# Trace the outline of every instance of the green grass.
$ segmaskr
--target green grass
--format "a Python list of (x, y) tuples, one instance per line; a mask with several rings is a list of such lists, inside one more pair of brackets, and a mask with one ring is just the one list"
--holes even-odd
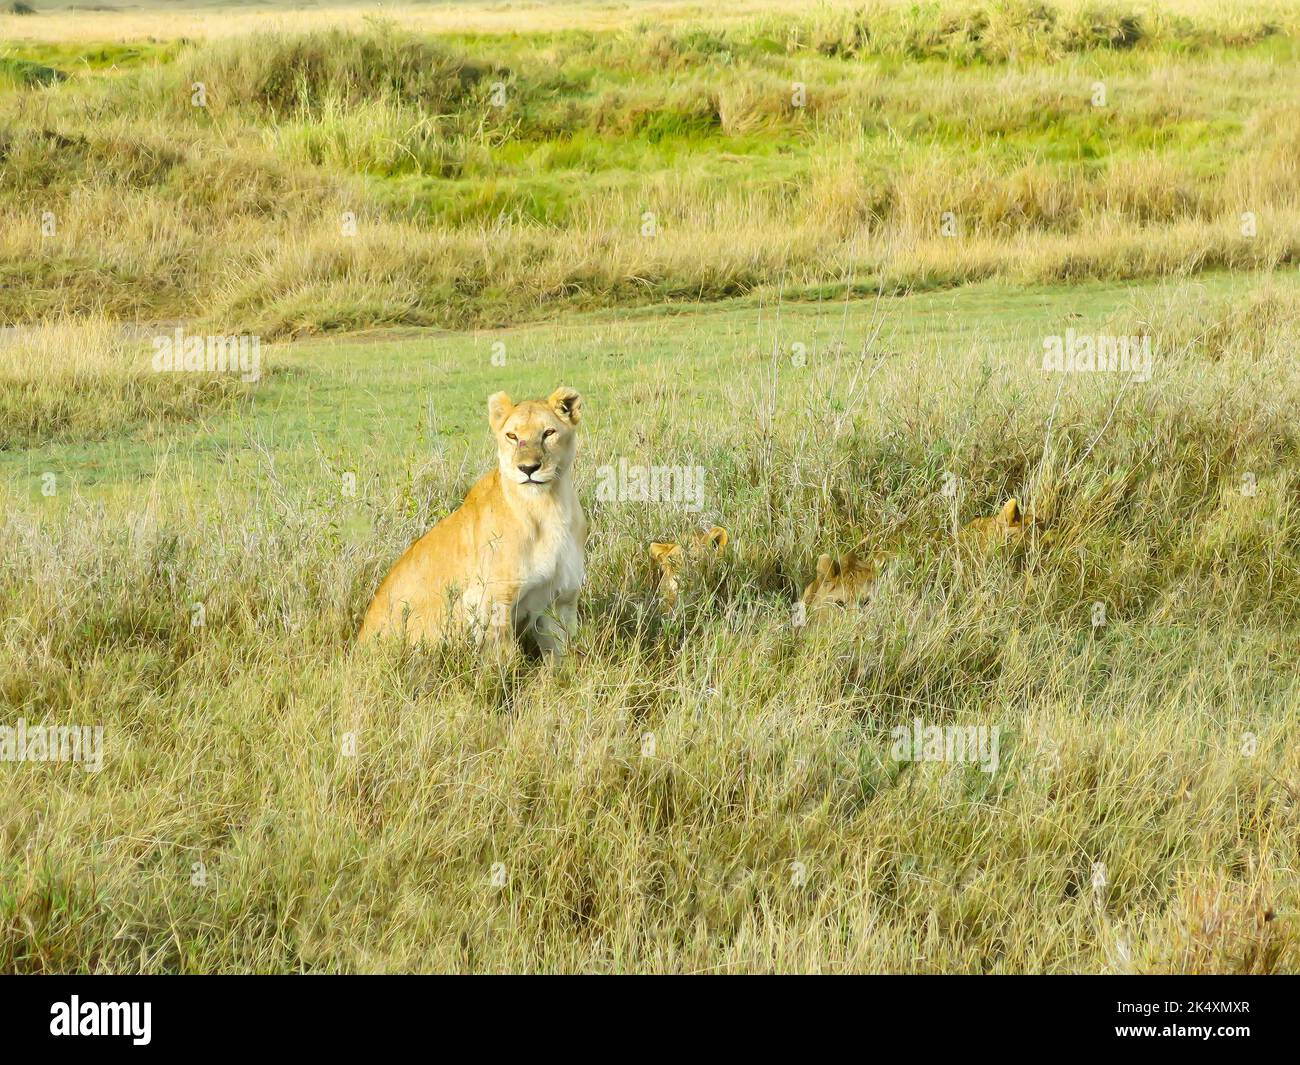
[(179, 41), (81, 42), (52, 42), (25, 40), (8, 43), (5, 50), (11, 57), (55, 68), (66, 74), (81, 72), (122, 70), (168, 62), (175, 58), (183, 46)]
[[(201, 319), (217, 330), (277, 336), (391, 325), (490, 327), (597, 308), (821, 288), (847, 272), (884, 290), (965, 284), (994, 276), (1021, 283), (1166, 277), (1210, 269), (1267, 269), (1297, 261), (1300, 231), (1294, 176), (1295, 25), (1271, 11), (1245, 9), (1178, 19), (1114, 8), (1086, 17), (1063, 10), (1044, 20), (1035, 6), (986, 4), (964, 22), (926, 4), (875, 18), (825, 12), (778, 24), (634, 26), (621, 31), (420, 36), (377, 22), (358, 33), (330, 30), (260, 39), (92, 44), (8, 44), (0, 70), (0, 323), (25, 322), (59, 314)], [(39, 236), (32, 197), (62, 222), (55, 237)], [(941, 239), (937, 221), (948, 210), (961, 221), (957, 238)], [(337, 218), (348, 210), (360, 220), (356, 238), (340, 238)], [(1243, 210), (1258, 216), (1258, 237), (1246, 242), (1238, 233)], [(660, 220), (654, 241), (639, 236), (647, 209)], [(790, 105), (793, 82), (807, 85), (807, 106)], [(1090, 103), (1094, 82), (1108, 87), (1105, 107)], [(192, 106), (193, 84), (206, 86), (207, 106)]]
[(67, 77), (62, 72), (52, 67), (25, 59), (9, 56), (0, 56), (0, 84), (7, 83), (15, 87), (25, 87), (35, 85), (47, 85), (57, 83)]
[[(0, 559), (0, 719), (105, 725), (105, 769), (1, 764), (0, 968), (6, 971), (1069, 971), (1292, 972), (1299, 971), (1294, 722), (1300, 590), (1295, 278), (1210, 275), (1198, 283), (1021, 287), (992, 283), (895, 299), (606, 310), (556, 323), (469, 335), (416, 331), (271, 348), (252, 400), (195, 412), (196, 421), (140, 421), (107, 438), (50, 441), (0, 455), (6, 551)], [(562, 664), (485, 671), (468, 648), (354, 651), (352, 635), (376, 579), (408, 541), (454, 506), (490, 460), (483, 408), (489, 391), (535, 396), (563, 381), (586, 395), (579, 489), (593, 525), (576, 652)], [(791, 626), (791, 606), (818, 556), (865, 540), (897, 558), (879, 594), (861, 614), (807, 630)], [(1041, 337), (1067, 329), (1152, 333), (1158, 357), (1151, 382), (1041, 373)], [(594, 500), (596, 469), (617, 461), (702, 464), (709, 480), (704, 513)], [(681, 614), (662, 619), (653, 606), (646, 543), (681, 536), (702, 520), (727, 525), (734, 540), (716, 569), (688, 575)], [(891, 730), (914, 720), (1003, 728), (1000, 771), (891, 759)], [(951, 523), (989, 513), (1010, 493), (1035, 508), (1055, 537), (1021, 553), (966, 554), (951, 543)], [(40, 494), (43, 472), (56, 472), (57, 494)]]
[[(706, 406), (726, 399), (734, 375), (746, 375), (735, 363), (742, 351), (753, 373), (764, 368), (774, 310), (749, 299), (720, 305), (684, 305), (652, 311), (632, 309), (597, 312), (552, 325), (468, 335), (405, 330), (406, 339), (376, 340), (342, 338), (266, 348), (267, 376), (234, 410), (213, 410), (188, 432), (183, 425), (147, 419), (105, 439), (28, 440), (40, 447), (0, 452), (0, 481), (14, 500), (41, 503), (38, 469), (59, 468), (77, 493), (98, 499), (152, 483), (162, 442), (162, 463), (183, 462), (201, 484), (216, 476), (231, 457), (253, 458), (252, 441), (261, 441), (294, 482), (310, 475), (320, 452), (337, 454), (384, 422), (382, 449), (366, 454), (364, 465), (378, 474), (439, 446), (474, 447), (486, 395), (499, 388), (522, 393), (547, 374), (579, 383), (596, 408), (622, 391), (647, 389), (665, 372)], [(1088, 283), (1071, 286), (1016, 287), (993, 283), (887, 300), (876, 348), (925, 348), (935, 355), (963, 357), (977, 341), (1033, 352), (1037, 334), (1093, 324), (1099, 331), (1107, 321), (1162, 290), (1161, 286)], [(876, 302), (846, 299), (841, 285), (781, 305), (782, 329), (814, 351), (875, 331)], [(1224, 300), (1251, 284), (1248, 278), (1219, 273), (1204, 280), (1206, 298)], [(491, 365), (491, 344), (498, 339), (507, 345), (507, 368)], [(143, 345), (133, 358), (146, 369), (151, 350)], [(690, 358), (681, 358), (683, 333), (689, 340)], [(407, 412), (395, 420), (386, 413), (396, 406)]]

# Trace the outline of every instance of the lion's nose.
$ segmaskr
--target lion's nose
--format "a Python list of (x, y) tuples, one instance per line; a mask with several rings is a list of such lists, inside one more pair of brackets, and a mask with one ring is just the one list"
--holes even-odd
[(518, 464), (517, 468), (526, 475), (531, 477), (531, 475), (540, 469), (541, 463), (534, 463), (532, 464)]

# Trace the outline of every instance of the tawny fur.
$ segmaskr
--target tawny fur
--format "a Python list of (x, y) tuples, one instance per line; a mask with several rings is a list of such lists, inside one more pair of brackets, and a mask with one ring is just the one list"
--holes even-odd
[(656, 594), (661, 609), (667, 611), (675, 608), (679, 598), (681, 575), (684, 566), (705, 559), (713, 552), (719, 553), (725, 549), (729, 541), (729, 532), (721, 526), (714, 526), (710, 529), (697, 531), (688, 541), (685, 548), (676, 542), (652, 542), (649, 546), (649, 553), (659, 572)]
[(546, 400), (514, 404), (503, 391), (488, 398), (489, 423), (497, 443), (498, 467), (481, 477), (460, 506), (407, 549), (382, 582), (365, 615), (358, 639), (397, 634), (411, 643), (432, 642), (466, 629), (497, 650), (512, 651), (521, 644), (546, 654), (563, 654), (575, 624), (578, 595), (585, 577), (586, 521), (571, 478), (582, 399), (573, 389), (559, 388)]
[(1042, 522), (1032, 516), (1026, 514), (1015, 497), (1011, 497), (1003, 505), (997, 514), (975, 519), (960, 531), (959, 540), (963, 545), (977, 548), (1008, 545), (1017, 545), (1023, 542), (1027, 534), (1034, 533), (1040, 537), (1040, 542), (1045, 545), (1052, 542), (1052, 531), (1044, 531)]
[(991, 516), (978, 518), (969, 523), (962, 531), (960, 538), (966, 543), (1008, 542), (1017, 540), (1023, 536), (1025, 526), (1022, 513), (1017, 500), (1013, 497), (1007, 500), (999, 512)]
[(869, 599), (880, 576), (885, 557), (879, 554), (866, 558), (861, 557), (854, 551), (838, 558), (825, 554), (819, 557), (815, 579), (805, 587), (801, 601), (810, 620), (815, 619), (863, 602)]

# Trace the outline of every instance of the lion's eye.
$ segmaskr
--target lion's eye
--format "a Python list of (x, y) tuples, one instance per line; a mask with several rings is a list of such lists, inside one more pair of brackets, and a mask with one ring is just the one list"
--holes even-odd
[(517, 436), (512, 432), (508, 432), (506, 435), (507, 439), (513, 442), (518, 442)]
[(546, 429), (543, 434), (543, 439), (548, 439), (556, 434), (556, 430), (552, 429)]

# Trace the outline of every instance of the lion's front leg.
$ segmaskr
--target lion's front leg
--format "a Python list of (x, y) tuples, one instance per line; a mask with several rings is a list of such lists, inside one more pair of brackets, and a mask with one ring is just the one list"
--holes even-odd
[(550, 609), (539, 617), (534, 626), (534, 635), (538, 648), (545, 657), (561, 657), (567, 653), (569, 643), (576, 629), (577, 615), (577, 592), (567, 595), (562, 595), (553, 602)]
[(488, 658), (498, 661), (505, 661), (513, 657), (519, 649), (516, 634), (516, 598), (518, 589), (516, 585), (490, 584), (480, 587), (465, 597), (464, 604), (466, 618), (477, 645)]

